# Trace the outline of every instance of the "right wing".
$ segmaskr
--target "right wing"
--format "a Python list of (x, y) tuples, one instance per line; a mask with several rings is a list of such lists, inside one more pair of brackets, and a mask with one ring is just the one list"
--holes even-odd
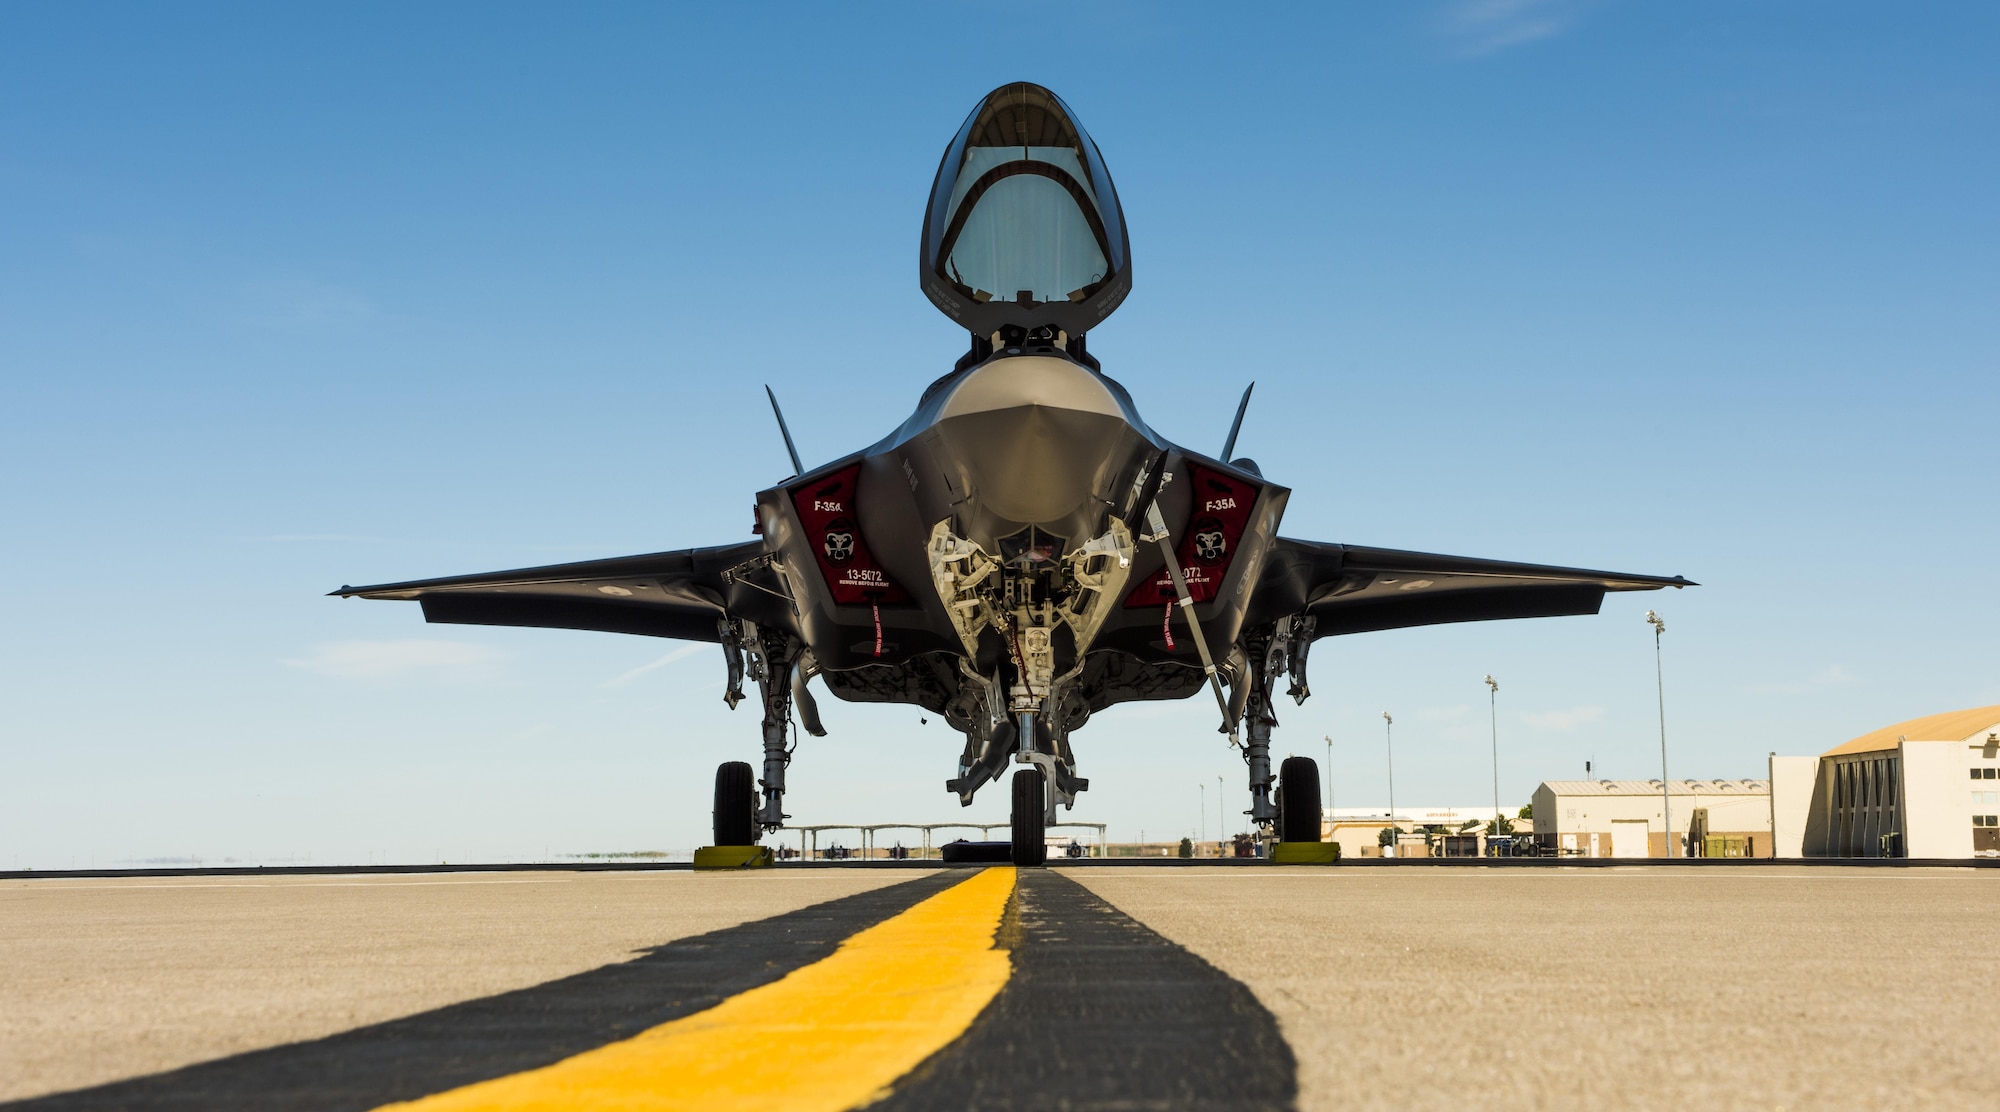
[(758, 611), (761, 621), (770, 621), (768, 611), (789, 612), (774, 574), (758, 563), (765, 553), (761, 540), (741, 544), (665, 552), (489, 573), (358, 587), (343, 586), (335, 596), (419, 601), (427, 622), (576, 629), (714, 642), (719, 641), (718, 618), (739, 608)]
[(1606, 593), (1698, 585), (1681, 577), (1660, 577), (1280, 538), (1268, 560), (1263, 581), (1268, 606), (1312, 615), (1317, 636), (1472, 621), (1596, 614)]

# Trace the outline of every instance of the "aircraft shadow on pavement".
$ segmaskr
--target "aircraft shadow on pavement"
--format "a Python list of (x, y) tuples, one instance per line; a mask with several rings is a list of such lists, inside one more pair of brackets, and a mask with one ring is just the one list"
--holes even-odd
[[(998, 940), (1011, 954), (1013, 972), (1005, 988), (963, 1035), (897, 1083), (879, 1109), (1291, 1109), (1296, 1103), (1296, 1063), (1275, 1019), (1242, 984), (1052, 870), (1022, 870)], [(953, 869), (650, 949), (638, 958), (526, 988), (332, 1035), (80, 1090), (0, 1104), (7, 1111), (283, 1108), (304, 1112), (358, 1112), (544, 1066), (695, 1013), (831, 955), (843, 940), (966, 878)]]
[(1081, 885), (1050, 870), (1023, 870), (1001, 936), (1013, 955), (1013, 974), (1004, 990), (964, 1035), (908, 1076), (872, 1112), (899, 1112), (959, 1108), (993, 1112), (1034, 1109), (1278, 1110), (1296, 1107), (1296, 1060), (1273, 1015), (1241, 983), (1102, 900)]
[(1, 1104), (9, 1112), (72, 1110), (285, 1108), (299, 1112), (357, 1112), (543, 1066), (699, 1011), (831, 955), (844, 939), (964, 879), (964, 874), (941, 873), (649, 949), (641, 957), (519, 990), (481, 998), (315, 1040), (273, 1047), (105, 1085)]

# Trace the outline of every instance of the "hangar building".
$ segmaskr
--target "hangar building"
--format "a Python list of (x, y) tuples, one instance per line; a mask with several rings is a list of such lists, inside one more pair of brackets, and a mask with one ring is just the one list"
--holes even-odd
[(1930, 715), (1885, 727), (1835, 747), (1818, 757), (1771, 757), (1777, 849), (1784, 856), (1960, 858), (2000, 855), (2000, 705)]
[(1598, 857), (1658, 857), (1669, 856), (1772, 857), (1770, 781), (1760, 780), (1670, 780), (1666, 793), (1671, 801), (1672, 841), (1665, 825), (1661, 780), (1621, 780), (1550, 781), (1540, 784), (1532, 798), (1534, 830), (1538, 843), (1563, 855)]

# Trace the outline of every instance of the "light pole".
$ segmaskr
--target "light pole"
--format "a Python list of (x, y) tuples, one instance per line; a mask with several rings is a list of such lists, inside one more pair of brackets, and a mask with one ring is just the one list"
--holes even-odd
[(1326, 745), (1327, 759), (1327, 800), (1326, 807), (1330, 817), (1334, 809), (1334, 785), (1331, 761), (1332, 740), (1329, 735), (1322, 735)]
[(1202, 782), (1197, 784), (1201, 794), (1201, 798), (1199, 810), (1201, 827), (1202, 828), (1201, 841), (1205, 843), (1206, 839), (1205, 828), (1205, 782)]
[(1484, 676), (1483, 681), (1489, 688), (1489, 707), (1492, 738), (1493, 784), (1495, 818), (1493, 832), (1497, 837), (1501, 832), (1501, 818), (1498, 789), (1497, 762), (1497, 681), (1489, 674)]
[[(1393, 781), (1393, 744), (1392, 731), (1393, 719), (1390, 713), (1386, 710), (1381, 713), (1385, 723), (1385, 745), (1388, 763), (1389, 817), (1393, 840), (1400, 831), (1395, 816)], [(1396, 844), (1392, 839), (1392, 846)]]
[(1664, 714), (1663, 671), (1661, 659), (1661, 636), (1664, 631), (1665, 624), (1656, 611), (1648, 610), (1644, 619), (1654, 628), (1656, 644), (1656, 687), (1658, 698), (1662, 761), (1662, 783), (1664, 836), (1665, 856), (1672, 857), (1674, 849), (1671, 822), (1671, 808), (1668, 781), (1667, 748)]
[(1227, 837), (1226, 824), (1224, 816), (1224, 810), (1223, 775), (1217, 774), (1218, 784), (1218, 845)]

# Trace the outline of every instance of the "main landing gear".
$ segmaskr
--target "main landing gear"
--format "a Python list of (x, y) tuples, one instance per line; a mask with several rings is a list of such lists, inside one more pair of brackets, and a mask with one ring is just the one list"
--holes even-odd
[(805, 681), (818, 672), (811, 654), (795, 636), (762, 630), (745, 619), (721, 618), (718, 632), (728, 670), (728, 683), (723, 699), (732, 710), (744, 698), (743, 683), (746, 676), (755, 682), (762, 706), (763, 776), (753, 781), (753, 767), (745, 762), (727, 762), (718, 767), (715, 792), (714, 833), (716, 846), (754, 846), (764, 833), (780, 829), (788, 816), (782, 811), (787, 769), (791, 760), (790, 721), (795, 701), (807, 732), (819, 737), (825, 734)]
[(1294, 756), (1283, 761), (1278, 787), (1277, 830), (1279, 842), (1321, 842), (1321, 797), (1319, 773), (1314, 759)]
[(1321, 842), (1322, 810), (1318, 767), (1310, 757), (1286, 757), (1276, 778), (1272, 775), (1270, 755), (1272, 730), (1278, 723), (1274, 708), (1276, 680), (1289, 672), (1293, 680), (1287, 692), (1299, 705), (1311, 694), (1305, 678), (1307, 652), (1314, 632), (1313, 618), (1303, 616), (1287, 618), (1244, 639), (1244, 667), (1234, 701), (1242, 708), (1246, 728), (1242, 754), (1248, 767), (1252, 806), (1248, 813), (1253, 822), (1269, 830), (1279, 843)]
[(755, 798), (752, 767), (746, 762), (725, 762), (718, 768), (715, 781), (713, 817), (713, 844), (717, 846), (749, 846), (758, 841), (754, 822)]

